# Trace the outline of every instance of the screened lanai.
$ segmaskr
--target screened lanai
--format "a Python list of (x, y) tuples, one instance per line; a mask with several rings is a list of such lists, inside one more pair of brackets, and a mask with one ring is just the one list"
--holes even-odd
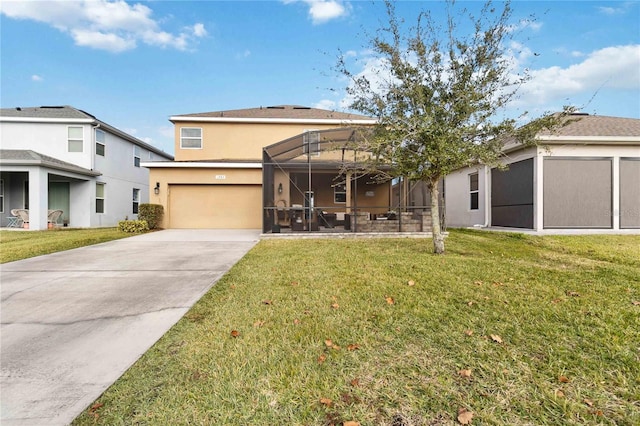
[(371, 129), (355, 127), (343, 127), (329, 130), (312, 130), (263, 148), (263, 233), (312, 232), (397, 232), (410, 231), (417, 232), (430, 231), (430, 224), (425, 227), (423, 215), (425, 203), (416, 204), (409, 195), (410, 184), (402, 179), (389, 180), (383, 178), (386, 167), (379, 167), (373, 172), (368, 164), (371, 154), (359, 148), (366, 137), (371, 137)]

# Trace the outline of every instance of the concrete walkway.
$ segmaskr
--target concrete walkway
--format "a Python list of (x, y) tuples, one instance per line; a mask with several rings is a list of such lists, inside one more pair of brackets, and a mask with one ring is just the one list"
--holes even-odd
[(208, 289), (259, 240), (259, 231), (165, 230), (158, 232), (1, 265), (1, 341), (0, 422), (1, 426), (18, 425), (67, 425), (117, 379), (201, 298)]

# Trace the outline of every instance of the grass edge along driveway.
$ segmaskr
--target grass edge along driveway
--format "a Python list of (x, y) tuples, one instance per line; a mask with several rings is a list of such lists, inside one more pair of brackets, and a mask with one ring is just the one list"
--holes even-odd
[(447, 256), (432, 256), (429, 240), (263, 240), (224, 277), (173, 328), (85, 412), (73, 424), (215, 424), (290, 425), (573, 424), (605, 424), (632, 425), (640, 423), (640, 236), (584, 236), (558, 237), (452, 230), (447, 242)]

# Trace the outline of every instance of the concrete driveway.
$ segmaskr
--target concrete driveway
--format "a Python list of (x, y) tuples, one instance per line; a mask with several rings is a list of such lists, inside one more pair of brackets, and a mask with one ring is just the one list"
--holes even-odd
[(1, 265), (1, 368), (0, 421), (1, 425), (63, 425), (69, 423), (118, 378), (173, 325), (177, 322), (208, 289), (259, 240), (259, 231), (177, 230), (166, 230), (148, 234)]

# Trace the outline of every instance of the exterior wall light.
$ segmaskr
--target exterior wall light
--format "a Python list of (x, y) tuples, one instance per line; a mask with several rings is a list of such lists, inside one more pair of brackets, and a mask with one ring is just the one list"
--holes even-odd
[(156, 186), (154, 188), (154, 192), (157, 196), (159, 194), (160, 190), (160, 183), (158, 182), (156, 182)]
[(278, 188), (278, 193), (281, 194), (282, 194), (283, 190), (283, 186), (282, 183), (279, 183)]

